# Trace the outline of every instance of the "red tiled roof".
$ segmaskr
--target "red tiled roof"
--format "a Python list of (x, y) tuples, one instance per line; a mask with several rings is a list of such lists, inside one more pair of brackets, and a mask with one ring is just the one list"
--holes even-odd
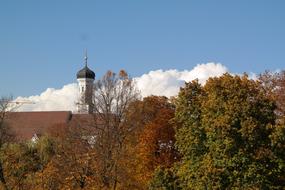
[(94, 121), (95, 119), (93, 115), (91, 114), (72, 114), (72, 116), (71, 125), (82, 126), (80, 127), (85, 126), (89, 127), (94, 125)]
[(69, 123), (72, 118), (72, 113), (69, 111), (51, 111), (49, 112), (12, 112), (8, 113), (5, 122), (15, 135), (16, 135), (17, 139), (31, 139), (34, 134), (39, 134), (39, 135), (43, 134), (47, 132), (48, 128), (53, 127), (60, 124), (65, 124)]

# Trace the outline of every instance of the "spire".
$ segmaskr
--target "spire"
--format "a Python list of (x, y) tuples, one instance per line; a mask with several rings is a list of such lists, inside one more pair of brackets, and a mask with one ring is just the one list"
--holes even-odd
[(84, 63), (85, 61), (85, 67), (81, 69), (81, 70), (77, 72), (77, 79), (82, 78), (87, 79), (85, 78), (93, 79), (94, 81), (95, 77), (95, 73), (91, 70), (88, 68), (87, 64), (88, 58), (87, 54), (87, 50), (85, 50)]
[(84, 59), (86, 68), (87, 66), (87, 62), (88, 58), (87, 53), (87, 48), (85, 51), (85, 56)]

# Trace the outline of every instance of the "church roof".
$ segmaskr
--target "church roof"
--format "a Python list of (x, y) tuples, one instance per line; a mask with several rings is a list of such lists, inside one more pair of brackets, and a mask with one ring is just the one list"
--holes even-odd
[(29, 139), (31, 139), (34, 135), (35, 134), (40, 135), (45, 134), (48, 130), (48, 129), (57, 125), (70, 123), (69, 122), (72, 117), (72, 113), (69, 111), (52, 111), (48, 112), (10, 112), (8, 113), (6, 119), (5, 117), (5, 122), (10, 129), (13, 135), (14, 134), (18, 140)]
[(95, 119), (97, 124), (101, 125), (103, 124), (101, 119), (91, 114), (74, 114), (70, 111), (40, 111), (38, 112), (8, 112), (6, 117), (4, 121), (10, 130), (11, 134), (15, 136), (17, 140), (27, 140), (32, 139), (35, 135), (39, 136), (56, 132), (60, 132), (65, 126), (80, 128), (85, 129), (90, 131), (90, 129), (95, 130), (94, 125)]
[(82, 78), (86, 78), (95, 79), (95, 74), (92, 70), (87, 67), (87, 65), (85, 65), (85, 67), (79, 71), (77, 73), (77, 79)]
[(87, 53), (87, 52), (86, 50), (84, 59), (85, 63), (85, 67), (79, 71), (77, 73), (77, 79), (82, 78), (86, 78), (93, 79), (94, 81), (95, 77), (95, 74), (92, 70), (88, 68), (87, 63), (88, 58)]

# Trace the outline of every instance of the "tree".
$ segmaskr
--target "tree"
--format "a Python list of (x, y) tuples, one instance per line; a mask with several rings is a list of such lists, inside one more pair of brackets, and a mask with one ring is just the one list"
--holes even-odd
[(154, 172), (157, 167), (168, 168), (172, 167), (174, 162), (178, 161), (179, 155), (174, 147), (175, 139), (175, 134), (173, 122), (171, 120), (174, 116), (175, 106), (165, 97), (151, 96), (143, 99), (143, 101), (138, 101), (131, 110), (135, 110), (135, 112), (129, 117), (138, 122), (140, 126), (136, 128), (140, 130), (137, 136), (137, 141), (134, 145), (133, 153), (136, 157), (137, 179), (140, 185), (146, 187), (151, 179)]
[(178, 178), (179, 177), (175, 176), (175, 171), (171, 171), (174, 169), (168, 169), (170, 168), (165, 169), (158, 167), (155, 171), (151, 181), (150, 180), (149, 189), (152, 190), (180, 190), (181, 188), (179, 187)]
[(33, 141), (28, 142), (29, 146), (36, 151), (35, 152), (31, 157), (36, 157), (37, 162), (37, 166), (38, 168), (35, 176), (37, 188), (46, 189), (50, 189), (48, 183), (46, 182), (51, 180), (46, 178), (45, 179), (45, 174), (50, 163), (54, 158), (57, 152), (58, 145), (55, 140), (50, 136), (47, 134), (45, 135), (40, 137), (37, 141), (33, 142)]
[[(43, 158), (49, 158), (48, 153), (52, 152), (53, 156), (49, 160), (45, 166), (42, 172), (38, 172), (38, 178), (41, 179), (41, 185), (42, 189), (89, 189), (94, 186), (94, 182), (93, 177), (95, 169), (93, 166), (97, 161), (92, 152), (92, 146), (88, 143), (88, 139), (84, 138), (84, 134), (85, 130), (78, 126), (60, 125), (56, 125), (54, 129), (57, 129), (57, 131), (51, 131), (51, 140), (45, 139), (40, 139), (43, 144), (42, 145), (38, 144), (37, 146)], [(52, 146), (44, 146), (50, 144), (51, 141), (54, 145), (52, 149), (48, 148)]]
[(26, 143), (10, 143), (4, 145), (2, 149), (2, 155), (1, 155), (3, 162), (3, 167), (5, 171), (6, 181), (7, 186), (10, 189), (16, 189), (20, 190), (24, 189), (28, 189), (36, 186), (36, 180), (35, 173), (40, 170), (40, 160), (37, 154), (36, 148), (31, 146)]
[(127, 136), (131, 134), (132, 130), (130, 126), (124, 124), (128, 106), (139, 98), (139, 94), (135, 86), (133, 79), (130, 78), (126, 72), (122, 70), (118, 75), (109, 70), (100, 81), (99, 79), (95, 84), (94, 109), (94, 120), (95, 122), (93, 126), (96, 129), (92, 136), (96, 138), (96, 142), (93, 146), (94, 156), (96, 160), (96, 177), (101, 189), (107, 189), (109, 188), (116, 189), (119, 183), (120, 183), (125, 179), (120, 179), (120, 174), (124, 166), (120, 166), (120, 160), (124, 157), (123, 155), (125, 147), (125, 141)]
[[(0, 150), (2, 150), (2, 148), (5, 143), (10, 142), (13, 138), (12, 132), (11, 132), (9, 128), (5, 122), (5, 120), (7, 117), (8, 113), (12, 108), (10, 104), (12, 98), (10, 97), (2, 97), (0, 100)], [(0, 158), (0, 179), (1, 185), (3, 189), (8, 189), (3, 169), (3, 162)]]
[(181, 186), (185, 189), (269, 189), (273, 187), (281, 189), (284, 182), (280, 184), (280, 180), (285, 177), (278, 168), (271, 143), (276, 116), (274, 112), (276, 107), (274, 102), (261, 88), (259, 82), (251, 80), (245, 75), (241, 77), (225, 74), (220, 77), (210, 78), (204, 86), (199, 85), (197, 81), (186, 83), (185, 87), (181, 89), (176, 102), (177, 109), (175, 115), (175, 120), (178, 124), (176, 139), (177, 137), (176, 145), (182, 156), (182, 160), (179, 164), (177, 174), (182, 182)]
[(259, 81), (261, 82), (262, 86), (262, 87), (269, 96), (275, 101), (276, 101), (277, 109), (275, 110), (277, 115), (281, 120), (282, 122), (282, 117), (284, 117), (285, 115), (285, 71), (275, 72), (265, 71), (267, 72), (265, 72), (259, 76)]

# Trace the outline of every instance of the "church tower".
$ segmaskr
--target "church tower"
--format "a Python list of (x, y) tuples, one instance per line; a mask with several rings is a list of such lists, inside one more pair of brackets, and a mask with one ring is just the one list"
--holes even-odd
[(87, 55), (87, 51), (84, 58), (85, 64), (84, 68), (77, 72), (77, 79), (79, 86), (79, 90), (80, 98), (78, 103), (77, 104), (77, 112), (80, 113), (85, 114), (89, 114), (93, 113), (93, 86), (95, 78), (95, 73), (91, 70), (88, 68), (87, 63), (88, 58)]

